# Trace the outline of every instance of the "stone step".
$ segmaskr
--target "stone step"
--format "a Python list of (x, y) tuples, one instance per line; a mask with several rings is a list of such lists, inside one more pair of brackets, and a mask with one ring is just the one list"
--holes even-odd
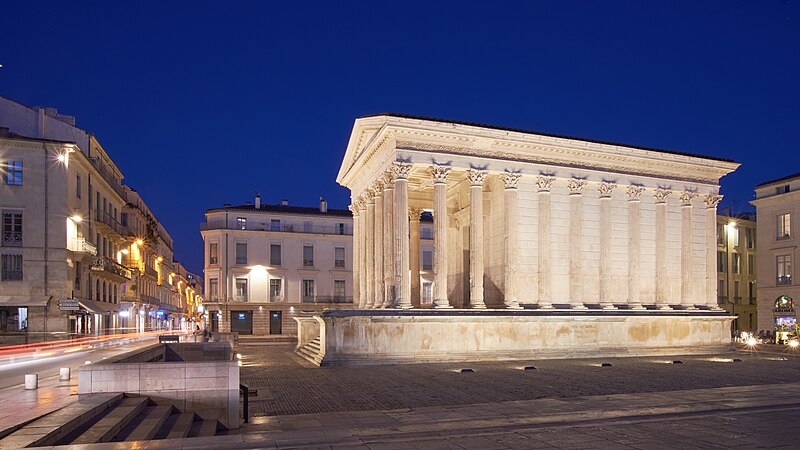
[(153, 439), (158, 432), (172, 413), (174, 408), (170, 405), (164, 406), (148, 406), (143, 413), (145, 417), (125, 439), (127, 441), (143, 441)]
[(105, 415), (104, 417), (94, 424), (76, 439), (69, 443), (72, 445), (87, 444), (108, 442), (121, 432), (123, 428), (145, 409), (149, 400), (147, 397), (137, 397), (135, 398), (126, 398)]
[(171, 427), (166, 437), (168, 439), (175, 439), (187, 437), (195, 420), (195, 412), (187, 412), (185, 413), (173, 414), (172, 419)]
[(308, 348), (316, 350), (318, 350), (322, 347), (321, 346), (319, 342), (308, 342), (304, 347), (304, 348)]
[(216, 435), (217, 427), (217, 420), (207, 420), (202, 422), (197, 433), (197, 437), (208, 437)]
[(298, 350), (298, 354), (303, 357), (308, 359), (309, 358), (314, 359), (317, 355), (318, 357), (319, 352), (317, 351), (311, 350), (305, 347), (303, 347)]
[(0, 440), (0, 449), (15, 449), (33, 446), (45, 446), (54, 445), (60, 440), (76, 430), (83, 425), (93, 420), (118, 403), (124, 396), (120, 393), (107, 393), (105, 394), (95, 394), (83, 396), (75, 403), (46, 415), (26, 425)]

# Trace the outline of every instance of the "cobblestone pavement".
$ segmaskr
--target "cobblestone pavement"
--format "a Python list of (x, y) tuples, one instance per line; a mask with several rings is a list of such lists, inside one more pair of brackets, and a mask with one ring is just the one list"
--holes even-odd
[[(362, 411), (487, 403), (544, 398), (564, 398), (608, 394), (640, 393), (795, 382), (800, 368), (800, 357), (762, 353), (746, 354), (733, 352), (715, 357), (637, 358), (609, 358), (594, 360), (546, 360), (526, 362), (502, 362), (317, 368), (293, 354), (293, 345), (278, 344), (274, 345), (241, 345), (243, 381), (259, 390), (258, 397), (252, 399), (250, 408), (252, 416), (263, 416), (352, 411)], [(458, 373), (454, 371), (464, 367), (474, 368), (475, 373)], [(531, 371), (519, 370), (526, 365), (533, 365), (539, 370)], [(601, 362), (610, 362), (614, 367), (599, 367)], [(684, 364), (668, 364), (674, 359), (680, 359)], [(740, 358), (743, 362), (730, 362), (732, 358)]]

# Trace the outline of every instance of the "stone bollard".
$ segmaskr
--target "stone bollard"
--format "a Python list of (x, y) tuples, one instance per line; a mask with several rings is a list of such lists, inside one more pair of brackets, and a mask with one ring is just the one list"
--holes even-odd
[(38, 389), (38, 374), (26, 374), (25, 377), (25, 389), (28, 390), (33, 390)]
[(62, 382), (69, 382), (71, 377), (71, 369), (69, 368), (60, 368), (60, 372), (59, 381)]

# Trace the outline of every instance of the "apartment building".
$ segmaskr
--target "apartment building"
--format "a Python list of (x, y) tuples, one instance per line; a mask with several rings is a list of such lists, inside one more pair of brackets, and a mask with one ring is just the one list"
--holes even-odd
[(797, 326), (797, 311), (793, 301), (800, 298), (800, 286), (794, 276), (794, 263), (800, 255), (798, 249), (797, 218), (800, 213), (800, 173), (758, 184), (755, 188), (756, 199), (750, 202), (757, 208), (758, 240), (759, 244), (758, 261), (758, 329), (786, 332), (795, 331)]
[(733, 331), (745, 331), (750, 332), (758, 330), (757, 285), (757, 225), (755, 214), (751, 213), (741, 213), (743, 214), (717, 215), (717, 230), (718, 302), (719, 306), (737, 317), (732, 324)]

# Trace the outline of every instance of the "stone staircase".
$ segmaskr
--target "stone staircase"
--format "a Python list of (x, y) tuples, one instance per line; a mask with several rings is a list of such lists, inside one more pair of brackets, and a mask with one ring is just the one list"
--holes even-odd
[(321, 365), (323, 356), (321, 352), (321, 341), (319, 337), (317, 337), (297, 349), (296, 353), (300, 356), (316, 365)]
[(171, 405), (156, 405), (149, 397), (128, 397), (120, 393), (90, 395), (81, 398), (78, 402), (29, 422), (0, 440), (0, 450), (33, 447), (61, 445), (77, 445), (110, 442), (128, 442), (178, 438), (215, 436), (220, 428), (217, 420), (204, 420), (192, 412), (181, 412)]

